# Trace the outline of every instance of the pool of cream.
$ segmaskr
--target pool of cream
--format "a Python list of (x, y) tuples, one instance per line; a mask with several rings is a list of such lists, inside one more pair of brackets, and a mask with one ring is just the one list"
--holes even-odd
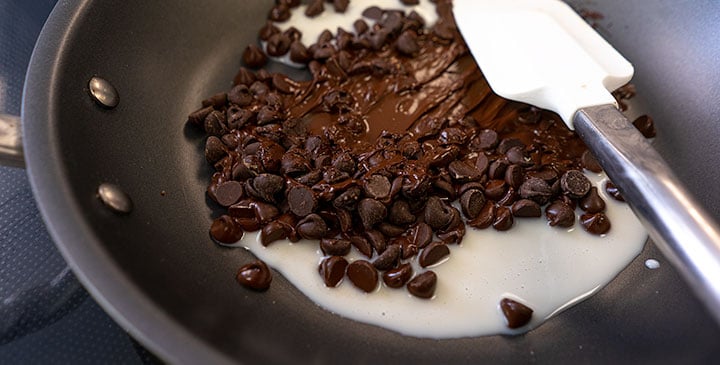
[[(318, 272), (318, 265), (324, 257), (317, 242), (302, 241), (295, 243), (279, 241), (265, 247), (260, 244), (258, 234), (247, 234), (239, 243), (280, 273), (314, 302), (329, 311), (351, 319), (380, 326), (410, 336), (436, 338), (451, 338), (522, 332), (538, 326), (553, 315), (593, 294), (613, 279), (641, 250), (648, 236), (628, 206), (612, 199), (600, 188), (600, 194), (607, 204), (606, 212), (613, 225), (607, 235), (597, 236), (586, 233), (578, 223), (570, 229), (550, 227), (544, 218), (517, 218), (511, 231), (500, 232), (493, 229), (478, 230), (468, 227), (467, 234), (460, 245), (451, 245), (451, 254), (447, 260), (431, 268), (438, 276), (437, 291), (432, 299), (419, 299), (409, 294), (406, 289), (392, 289), (381, 283), (373, 293), (366, 293), (357, 289), (346, 277), (337, 288), (327, 288)], [(508, 329), (498, 303), (504, 297), (514, 298), (534, 309), (533, 319), (526, 327), (516, 330)], [(605, 177), (601, 174), (587, 174), (598, 187), (604, 186)], [(354, 250), (348, 257), (349, 261), (364, 258)], [(414, 258), (413, 263), (417, 273), (422, 271)]]

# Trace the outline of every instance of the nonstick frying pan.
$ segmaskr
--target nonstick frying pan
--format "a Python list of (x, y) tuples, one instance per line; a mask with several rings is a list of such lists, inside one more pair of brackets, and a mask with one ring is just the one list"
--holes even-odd
[[(187, 116), (205, 96), (228, 89), (245, 45), (253, 41), (273, 2), (237, 0), (100, 2), (84, 0), (60, 0), (42, 32), (31, 61), (23, 101), (23, 131), (27, 168), (37, 200), (52, 236), (82, 282), (110, 314), (135, 337), (167, 361), (182, 363), (305, 363), (600, 362), (712, 362), (719, 353), (720, 330), (652, 244), (604, 290), (525, 335), (438, 340), (412, 338), (342, 318), (317, 307), (277, 274), (270, 291), (260, 294), (243, 289), (234, 281), (234, 272), (252, 256), (243, 250), (220, 248), (211, 242), (206, 231), (215, 212), (203, 194), (211, 172), (202, 155), (203, 135), (183, 124)], [(606, 17), (597, 23), (602, 33), (637, 66), (635, 81), (639, 91), (634, 107), (655, 117), (658, 131), (656, 146), (691, 191), (715, 217), (720, 217), (719, 167), (717, 163), (720, 109), (719, 34), (714, 16), (720, 12), (720, 4), (714, 2), (638, 1), (607, 0), (601, 3), (578, 1), (576, 5), (598, 11)], [(134, 208), (123, 216), (110, 211), (96, 197), (99, 185), (114, 183), (132, 199)], [(88, 96), (88, 82), (94, 75), (109, 81), (119, 91), (119, 104), (113, 109), (102, 108)], [(661, 260), (661, 268), (650, 272), (642, 263), (649, 257)]]

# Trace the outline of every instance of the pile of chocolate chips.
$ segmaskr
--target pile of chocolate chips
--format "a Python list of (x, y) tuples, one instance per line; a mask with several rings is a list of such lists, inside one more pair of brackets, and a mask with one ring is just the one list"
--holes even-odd
[[(546, 217), (550, 226), (569, 227), (575, 224), (577, 205), (584, 211), (579, 222), (590, 234), (605, 234), (611, 225), (604, 213), (605, 203), (581, 170), (602, 171), (576, 135), (554, 114), (502, 99), (492, 93), (470, 55), (454, 24), (450, 1), (436, 1), (439, 20), (429, 29), (418, 13), (369, 7), (362, 15), (376, 22), (372, 25), (361, 19), (355, 22), (353, 31), (323, 32), (315, 44), (304, 46), (298, 29), (290, 28), (282, 32), (270, 20), (258, 33), (264, 47), (249, 45), (243, 55), (244, 67), (240, 69), (229, 92), (216, 94), (202, 102), (202, 108), (189, 115), (188, 122), (206, 131), (205, 158), (216, 170), (207, 189), (208, 196), (228, 211), (213, 222), (209, 233), (216, 242), (231, 244), (240, 240), (244, 232), (259, 231), (263, 246), (285, 238), (293, 242), (305, 239), (316, 241), (326, 256), (318, 269), (327, 287), (337, 286), (345, 277), (366, 293), (375, 290), (381, 278), (388, 288), (405, 288), (420, 299), (433, 297), (437, 278), (431, 270), (415, 274), (409, 262), (415, 258), (424, 269), (444, 260), (451, 253), (447, 245), (461, 243), (467, 227), (508, 231), (517, 219)], [(262, 70), (269, 56), (288, 55), (293, 62), (306, 64), (313, 79), (300, 83), (285, 75)], [(269, 285), (268, 268), (255, 262), (238, 273), (238, 280), (260, 291)], [(279, 1), (268, 16), (274, 22), (286, 21), (298, 1)], [(344, 258), (354, 248), (367, 258), (350, 263)], [(323, 2), (319, 0), (307, 8), (308, 16), (316, 15)], [(638, 123), (652, 132), (652, 120), (644, 116)], [(625, 88), (616, 94), (621, 100), (632, 95), (633, 90)], [(334, 1), (335, 11), (344, 11), (343, 1)], [(620, 200), (616, 187), (607, 187)]]

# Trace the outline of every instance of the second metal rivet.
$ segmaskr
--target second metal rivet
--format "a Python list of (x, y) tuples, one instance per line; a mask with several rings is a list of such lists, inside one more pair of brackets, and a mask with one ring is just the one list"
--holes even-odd
[(90, 94), (95, 101), (100, 105), (107, 108), (113, 108), (117, 106), (119, 102), (119, 96), (117, 91), (114, 86), (104, 79), (99, 77), (92, 77), (90, 80), (88, 85)]

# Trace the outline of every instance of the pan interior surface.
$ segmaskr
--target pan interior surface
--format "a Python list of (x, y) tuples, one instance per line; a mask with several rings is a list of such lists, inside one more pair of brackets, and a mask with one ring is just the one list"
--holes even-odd
[[(707, 362), (720, 352), (714, 341), (720, 332), (668, 263), (651, 272), (642, 265), (645, 259), (662, 257), (652, 244), (614, 281), (593, 297), (525, 335), (438, 340), (413, 338), (341, 318), (316, 306), (278, 274), (270, 290), (260, 294), (239, 287), (234, 278), (237, 268), (252, 257), (245, 250), (220, 248), (209, 240), (207, 230), (215, 212), (204, 194), (211, 170), (203, 159), (203, 134), (184, 124), (188, 113), (199, 107), (206, 96), (229, 89), (245, 45), (256, 41), (256, 31), (263, 24), (272, 1), (175, 1), (172, 6), (148, 1), (102, 2), (60, 0), (43, 32), (31, 62), (23, 108), (24, 132), (30, 177), (49, 230), (80, 278), (110, 314), (164, 359), (174, 362), (229, 361), (273, 363), (439, 363), (491, 361), (496, 362), (600, 362), (665, 360)], [(664, 14), (661, 6), (639, 10), (635, 4), (612, 0), (599, 9), (613, 25), (604, 29), (610, 41), (637, 66), (638, 106), (656, 118), (660, 149), (701, 201), (720, 200), (720, 187), (706, 188), (702, 182), (720, 179), (720, 169), (707, 169), (707, 160), (690, 158), (700, 145), (704, 153), (717, 153), (720, 146), (710, 141), (720, 128), (702, 118), (718, 114), (718, 103), (698, 105), (687, 101), (708, 99), (690, 87), (681, 95), (662, 92), (680, 71), (671, 50), (646, 51), (648, 39), (656, 40), (656, 27), (673, 28), (688, 32), (712, 31), (714, 24), (707, 15), (720, 10), (716, 4), (687, 6), (662, 24), (648, 20)], [(105, 208), (95, 194), (101, 183), (114, 183), (132, 199), (134, 208), (128, 215), (119, 215)], [(119, 92), (119, 105), (112, 109), (100, 108), (88, 95), (88, 82), (94, 75), (108, 80)], [(689, 131), (681, 116), (698, 119), (697, 130)], [(697, 49), (696, 62), (713, 57)], [(707, 87), (717, 95), (720, 79)], [(709, 75), (691, 74), (705, 84)], [(706, 207), (717, 217), (720, 207)], [(682, 26), (691, 20), (696, 28)]]

